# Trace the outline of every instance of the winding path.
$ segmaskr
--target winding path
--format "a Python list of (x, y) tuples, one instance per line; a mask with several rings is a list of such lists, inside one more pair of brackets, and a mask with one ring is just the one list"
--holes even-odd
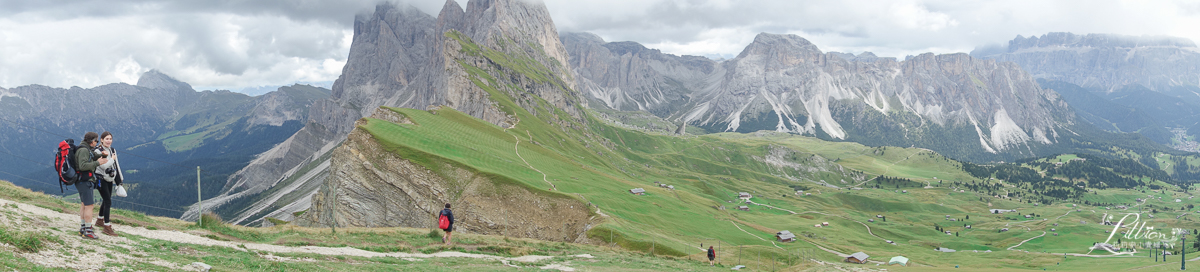
[(740, 230), (752, 236), (761, 240), (769, 242), (774, 246), (777, 248), (783, 249), (780, 247), (772, 241), (769, 241), (758, 236), (748, 232), (741, 228), (736, 222), (730, 221), (731, 223), (732, 224)]
[(1040, 235), (1022, 241), (1016, 245), (1009, 247), (1008, 250), (1013, 250), (1013, 249), (1022, 245), (1024, 245), (1022, 244), (1031, 240), (1045, 236), (1046, 232), (1044, 230), (1043, 233)]
[[(519, 143), (521, 142), (518, 136), (513, 135), (516, 142), (514, 145), (514, 151), (519, 158), (530, 168), (543, 175), (543, 180), (551, 186), (550, 190), (555, 190), (556, 186), (551, 182), (549, 182), (546, 174), (538, 169), (534, 167), (530, 164), (520, 155), (519, 150)], [(519, 120), (508, 128), (504, 129), (505, 133), (508, 129), (516, 128), (514, 127), (521, 121)], [(528, 136), (532, 139), (532, 135)], [(529, 133), (527, 130), (527, 135)]]

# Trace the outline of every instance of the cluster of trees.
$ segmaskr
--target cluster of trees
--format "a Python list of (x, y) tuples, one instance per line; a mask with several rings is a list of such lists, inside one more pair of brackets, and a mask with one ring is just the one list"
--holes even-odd
[(881, 175), (874, 180), (874, 187), (881, 189), (886, 189), (890, 187), (895, 189), (904, 188), (920, 188), (924, 186), (924, 184), (907, 179), (903, 178), (895, 177), (883, 176)]
[(1103, 189), (1112, 187), (1117, 188), (1132, 188), (1146, 184), (1143, 182), (1119, 175), (1102, 167), (1097, 164), (1077, 161), (1047, 170), (1047, 175), (1058, 175), (1063, 176), (1071, 180), (1087, 181), (1085, 186)]
[(1200, 181), (1200, 167), (1195, 167), (1188, 165), (1186, 157), (1178, 156), (1173, 156), (1172, 160), (1174, 167), (1173, 177), (1178, 181), (1175, 184), (1183, 186), (1193, 184)]
[(1003, 186), (998, 183), (982, 181), (978, 181), (962, 182), (955, 181), (950, 184), (953, 186), (961, 188), (965, 188), (972, 191), (979, 192), (985, 192), (989, 195), (997, 195), (997, 193)]
[[(1059, 165), (1044, 159), (1053, 157), (1023, 159), (1012, 163), (1004, 163), (992, 165), (979, 165), (967, 162), (961, 162), (961, 169), (974, 177), (986, 180), (993, 177), (1018, 186), (1009, 190), (1008, 197), (1025, 197), (1030, 202), (1048, 203), (1050, 199), (1077, 200), (1091, 188), (1099, 189), (1114, 188), (1132, 189), (1143, 186), (1156, 189), (1161, 187), (1142, 180), (1159, 180), (1179, 184), (1178, 179), (1155, 167), (1148, 166), (1135, 160), (1126, 158), (1107, 158), (1089, 154), (1078, 154), (1079, 160), (1075, 160)], [(976, 191), (985, 191), (993, 195), (1002, 187), (998, 184), (974, 181), (967, 183), (956, 182), (955, 184)], [(1043, 174), (1035, 169), (1045, 169)], [(1066, 180), (1055, 178), (1064, 176)], [(1200, 173), (1195, 173), (1199, 178)]]

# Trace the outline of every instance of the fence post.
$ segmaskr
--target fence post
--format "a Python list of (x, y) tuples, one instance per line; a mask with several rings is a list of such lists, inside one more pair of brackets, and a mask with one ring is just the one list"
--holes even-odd
[(199, 165), (196, 169), (197, 177), (197, 188), (198, 210), (198, 224), (203, 226), (202, 222), (203, 218), (203, 208), (201, 192), (201, 185), (200, 174), (201, 170)]

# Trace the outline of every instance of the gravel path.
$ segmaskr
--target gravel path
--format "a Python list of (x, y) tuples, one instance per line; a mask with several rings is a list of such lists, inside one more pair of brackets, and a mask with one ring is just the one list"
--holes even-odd
[[(219, 241), (185, 232), (168, 230), (151, 230), (141, 227), (114, 225), (116, 231), (127, 236), (115, 237), (102, 235), (99, 240), (86, 240), (79, 238), (76, 232), (51, 231), (68, 244), (63, 247), (69, 250), (79, 250), (66, 256), (56, 248), (50, 248), (34, 253), (23, 253), (19, 255), (40, 266), (69, 268), (82, 271), (103, 269), (106, 262), (125, 263), (130, 260), (134, 260), (151, 263), (175, 270), (190, 270), (192, 266), (175, 264), (146, 257), (135, 257), (108, 249), (107, 247), (120, 247), (130, 250), (133, 255), (146, 256), (131, 245), (138, 243), (126, 237), (132, 233), (145, 238), (195, 245), (225, 247), (242, 251), (252, 250), (269, 253), (304, 253), (337, 256), (376, 257), (390, 257), (411, 259), (424, 258), (447, 258), (451, 257), (499, 260), (506, 264), (511, 261), (529, 263), (550, 259), (555, 256), (530, 255), (517, 257), (509, 257), (448, 251), (429, 254), (396, 252), (388, 253), (373, 252), (349, 247), (341, 247), (337, 248), (312, 246), (292, 247), (268, 244)], [(32, 215), (36, 222), (31, 224), (16, 222), (21, 216), (7, 216), (0, 213), (0, 224), (14, 227), (23, 231), (42, 231), (51, 227), (69, 230), (76, 229), (79, 218), (77, 214), (68, 214), (5, 199), (0, 199), (0, 207), (12, 209), (10, 205), (17, 205), (15, 210)], [(549, 269), (558, 269), (571, 272), (569, 267), (559, 265)], [(590, 254), (572, 256), (579, 258), (593, 258)], [(2, 245), (0, 248), (9, 249), (9, 245)]]

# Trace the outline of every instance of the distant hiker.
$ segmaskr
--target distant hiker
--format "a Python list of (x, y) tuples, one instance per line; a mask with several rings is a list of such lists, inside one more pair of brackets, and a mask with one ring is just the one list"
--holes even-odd
[(454, 217), (450, 208), (452, 206), (446, 202), (445, 207), (439, 214), (438, 227), (444, 231), (443, 242), (448, 245), (451, 243), (451, 236), (453, 228), (454, 221)]
[(715, 266), (714, 260), (716, 256), (715, 253), (716, 255), (714, 248), (711, 246), (710, 246), (707, 251), (707, 256), (710, 262), (710, 266)]
[(107, 157), (108, 161), (98, 166), (95, 171), (96, 175), (100, 177), (97, 183), (99, 192), (102, 198), (99, 214), (100, 218), (96, 218), (95, 224), (103, 227), (102, 233), (112, 236), (119, 236), (112, 227), (111, 222), (110, 210), (112, 205), (113, 189), (117, 186), (122, 184), (123, 178), (119, 166), (118, 159), (112, 146), (113, 138), (111, 132), (105, 131), (100, 136), (100, 145), (92, 152), (103, 158)]
[[(82, 205), (80, 214), (81, 218), (81, 226), (80, 233), (82, 237), (89, 239), (96, 239), (91, 221), (94, 201), (93, 189), (96, 187), (94, 175), (83, 175), (75, 185), (79, 193), (80, 200)], [(106, 152), (102, 152), (98, 160), (91, 151), (98, 145), (98, 135), (94, 132), (86, 132), (83, 138), (83, 143), (79, 146), (75, 152), (76, 170), (81, 173), (91, 173), (95, 171), (99, 165), (106, 164), (108, 161)]]

